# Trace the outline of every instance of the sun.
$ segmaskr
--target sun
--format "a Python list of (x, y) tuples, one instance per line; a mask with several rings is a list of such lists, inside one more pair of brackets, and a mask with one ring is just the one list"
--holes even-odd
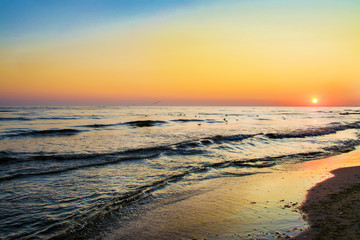
[(315, 104), (319, 101), (318, 100), (317, 98), (313, 98), (312, 101), (313, 104)]

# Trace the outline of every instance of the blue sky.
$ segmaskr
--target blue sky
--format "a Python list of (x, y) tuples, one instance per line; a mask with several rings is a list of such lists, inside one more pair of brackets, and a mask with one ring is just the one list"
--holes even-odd
[(132, 18), (141, 17), (159, 13), (165, 11), (171, 11), (194, 3), (194, 1), (186, 0), (179, 1), (175, 0), (95, 0), (0, 0), (0, 35), (3, 41), (7, 39), (13, 40), (27, 35), (46, 34), (55, 34), (59, 32), (90, 27), (92, 25), (110, 22), (115, 19), (125, 21)]

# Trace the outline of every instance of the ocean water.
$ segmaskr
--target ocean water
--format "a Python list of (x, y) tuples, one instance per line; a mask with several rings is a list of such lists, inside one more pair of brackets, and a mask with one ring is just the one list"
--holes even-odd
[[(192, 184), (211, 179), (231, 176), (240, 177), (260, 173), (273, 166), (311, 160), (339, 154), (353, 150), (359, 144), (360, 114), (360, 107), (334, 108), (251, 107), (102, 107), (0, 107), (0, 238), (13, 239), (54, 238), (58, 239), (83, 236), (95, 238), (98, 230), (110, 220), (127, 221), (126, 216), (139, 202), (156, 197), (165, 198), (176, 193), (167, 191), (168, 186), (177, 186), (176, 194), (181, 195), (181, 190)], [(161, 194), (155, 195), (160, 188)]]

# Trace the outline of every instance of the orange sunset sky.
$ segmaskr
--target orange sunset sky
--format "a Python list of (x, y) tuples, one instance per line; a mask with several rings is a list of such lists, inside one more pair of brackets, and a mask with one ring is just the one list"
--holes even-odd
[(314, 97), (319, 98), (318, 106), (360, 106), (360, 2), (355, 0), (283, 1), (278, 0), (206, 1), (19, 1), (2, 0), (0, 6), (0, 105), (217, 105), (263, 105), (310, 106)]

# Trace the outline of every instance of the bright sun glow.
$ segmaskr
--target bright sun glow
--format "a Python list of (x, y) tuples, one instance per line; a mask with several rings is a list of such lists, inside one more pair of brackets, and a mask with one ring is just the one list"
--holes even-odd
[(318, 101), (318, 99), (317, 98), (313, 98), (312, 101), (315, 105)]

